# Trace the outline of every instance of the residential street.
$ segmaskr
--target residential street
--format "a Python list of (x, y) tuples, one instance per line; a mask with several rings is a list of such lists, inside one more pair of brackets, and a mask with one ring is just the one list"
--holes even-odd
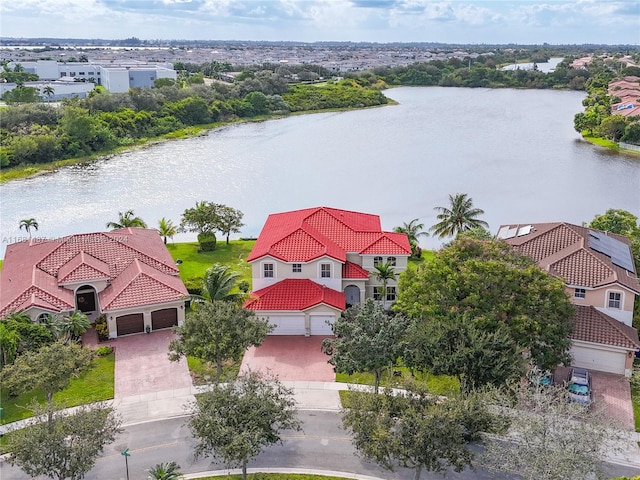
[[(393, 480), (412, 479), (413, 472), (406, 470), (388, 472), (355, 456), (349, 437), (340, 427), (339, 415), (334, 412), (312, 411), (300, 411), (304, 432), (286, 434), (283, 446), (274, 446), (249, 463), (249, 467), (280, 468), (300, 468), (347, 472)], [(89, 480), (126, 479), (125, 461), (120, 452), (129, 447), (129, 479), (146, 479), (146, 469), (160, 462), (175, 461), (181, 465), (181, 470), (185, 475), (223, 468), (205, 459), (194, 462), (192, 456), (194, 441), (185, 425), (186, 418), (173, 418), (129, 426), (116, 442), (108, 447), (104, 455), (97, 462), (94, 468), (85, 478)], [(0, 479), (5, 480), (26, 480), (30, 478), (17, 468), (2, 462), (0, 466)], [(494, 476), (482, 470), (459, 473), (449, 472), (446, 478), (463, 479), (510, 478), (505, 476)], [(610, 475), (632, 475), (636, 470), (624, 467), (613, 466)], [(442, 479), (441, 475), (423, 472), (422, 479)]]

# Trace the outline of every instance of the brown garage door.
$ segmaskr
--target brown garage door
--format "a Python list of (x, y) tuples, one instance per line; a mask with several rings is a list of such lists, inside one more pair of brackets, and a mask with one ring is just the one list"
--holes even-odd
[(169, 308), (155, 311), (151, 313), (152, 319), (152, 329), (155, 330), (160, 329), (167, 328), (178, 325), (178, 316), (176, 308)]
[(143, 314), (132, 314), (121, 316), (116, 318), (117, 332), (118, 336), (130, 334), (135, 333), (139, 333), (144, 331), (144, 323)]

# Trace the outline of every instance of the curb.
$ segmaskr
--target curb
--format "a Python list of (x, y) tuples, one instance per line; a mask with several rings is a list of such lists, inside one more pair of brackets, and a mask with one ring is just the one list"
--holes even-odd
[[(370, 476), (338, 471), (334, 471), (294, 468), (248, 468), (246, 472), (251, 474), (260, 473), (271, 473), (294, 474), (308, 474), (342, 478), (356, 480), (387, 480), (383, 478)], [(183, 475), (184, 480), (189, 480), (210, 477), (233, 475), (237, 475), (242, 473), (242, 469), (234, 469), (232, 470), (225, 470), (209, 471)]]

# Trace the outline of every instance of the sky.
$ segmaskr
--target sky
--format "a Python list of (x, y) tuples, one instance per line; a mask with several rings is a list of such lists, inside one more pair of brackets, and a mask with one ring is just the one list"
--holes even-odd
[(640, 44), (640, 0), (540, 0), (456, 0), (442, 1), (420, 0), (0, 0), (0, 36), (5, 37), (95, 38), (116, 39), (135, 37), (142, 39), (231, 40), (315, 42), (325, 41), (378, 42), (426, 42), (476, 44)]

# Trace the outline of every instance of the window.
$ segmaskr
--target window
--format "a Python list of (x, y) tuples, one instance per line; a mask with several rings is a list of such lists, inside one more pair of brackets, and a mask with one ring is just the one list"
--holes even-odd
[(394, 286), (389, 286), (387, 287), (387, 291), (386, 300), (389, 301), (395, 301), (396, 299), (396, 287)]
[(613, 308), (620, 309), (621, 307), (621, 293), (617, 292), (611, 292), (609, 293), (608, 306), (609, 308)]
[(391, 266), (396, 266), (396, 257), (387, 257), (387, 263)]
[(586, 296), (586, 290), (582, 288), (575, 288), (574, 291), (574, 297), (577, 298), (585, 298)]
[(40, 324), (45, 324), (49, 322), (51, 315), (52, 314), (46, 313), (41, 313), (37, 318), (37, 323)]
[(270, 263), (265, 263), (263, 266), (263, 274), (264, 278), (273, 278), (274, 276), (274, 264)]
[(381, 256), (377, 256), (375, 257), (374, 258), (374, 267), (377, 266), (382, 265), (383, 261)]
[(85, 72), (78, 72), (78, 75), (85, 75)]
[(321, 278), (331, 278), (331, 264), (326, 263), (322, 263), (324, 264), (321, 264)]
[(76, 76), (76, 72), (70, 72), (69, 75), (70, 77), (74, 77)]
[(377, 301), (381, 301), (383, 298), (383, 287), (374, 287), (373, 298)]
[(96, 73), (92, 72), (88, 72), (89, 75), (93, 75)]
[(292, 272), (295, 273), (301, 273), (302, 271), (302, 265), (298, 263), (294, 263), (293, 265), (292, 263)]

